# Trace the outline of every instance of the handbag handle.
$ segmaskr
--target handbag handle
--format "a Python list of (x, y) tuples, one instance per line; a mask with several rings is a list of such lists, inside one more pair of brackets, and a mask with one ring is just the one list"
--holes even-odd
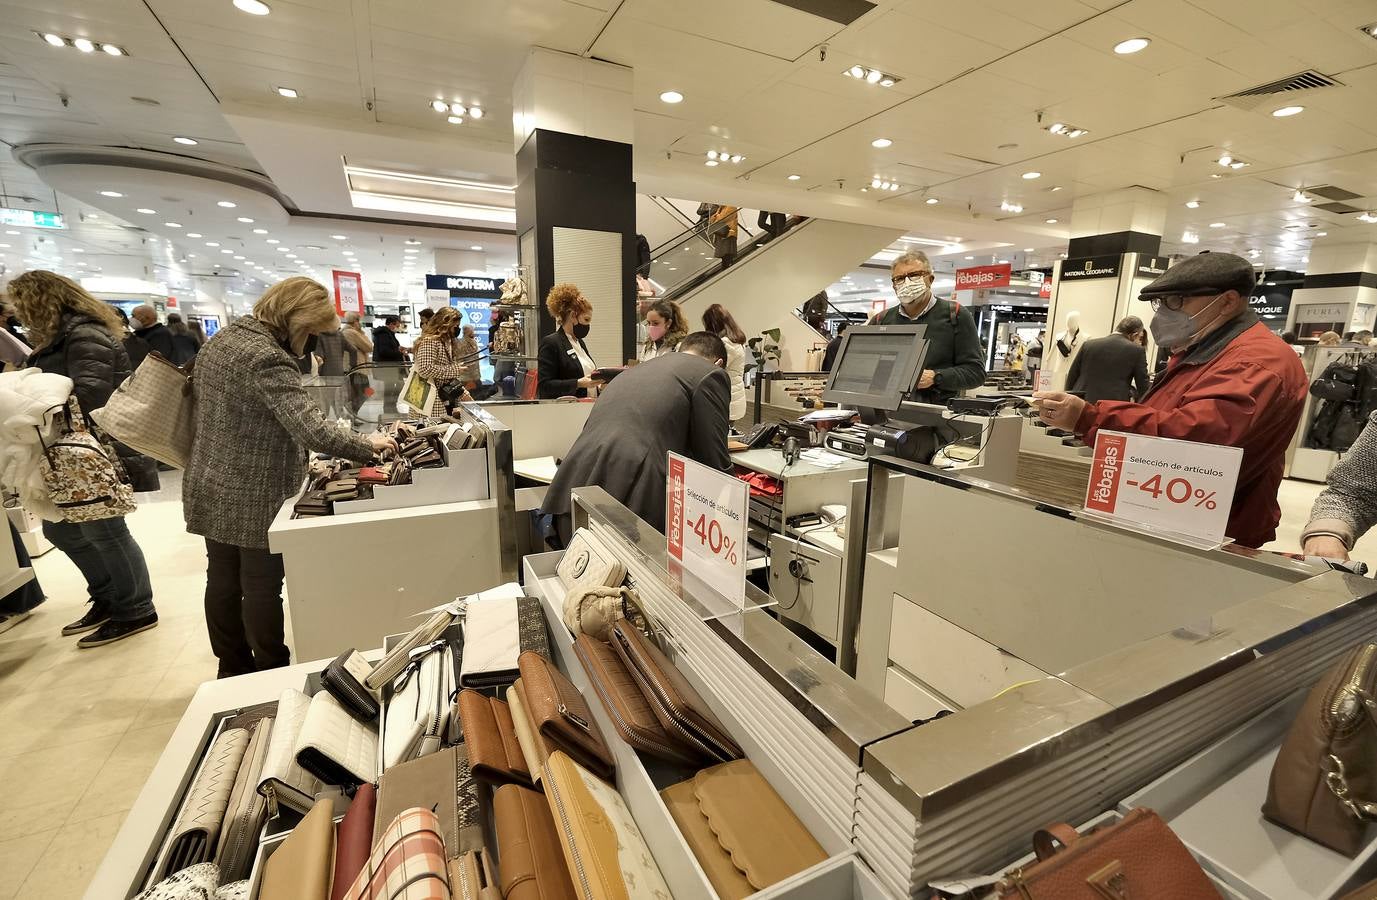
[(1331, 753), (1325, 758), (1334, 768), (1324, 770), (1326, 785), (1330, 791), (1348, 810), (1356, 819), (1367, 821), (1377, 821), (1377, 803), (1356, 799), (1351, 796), (1349, 785), (1346, 778), (1346, 767), (1339, 757)]
[(1069, 849), (1082, 837), (1076, 830), (1066, 823), (1052, 823), (1033, 833), (1033, 846), (1036, 857), (1040, 862), (1051, 858), (1058, 852), (1057, 845), (1060, 844), (1062, 848)]

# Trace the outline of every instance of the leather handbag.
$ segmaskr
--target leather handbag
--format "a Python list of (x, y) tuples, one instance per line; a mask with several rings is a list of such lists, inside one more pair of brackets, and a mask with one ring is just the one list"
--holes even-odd
[(666, 732), (699, 754), (703, 765), (740, 759), (744, 754), (702, 698), (658, 647), (627, 620), (622, 620), (613, 625), (611, 645), (623, 662)]
[(506, 698), (518, 743), (533, 781), (538, 785), (543, 775), (543, 765), (550, 752), (529, 714), (528, 705), (524, 697), (524, 689), (522, 679), (517, 679), (513, 686), (506, 691)]
[(499, 883), (503, 900), (576, 900), (580, 896), (575, 891), (550, 806), (541, 794), (517, 785), (504, 785), (496, 790), (493, 800), (494, 826), (500, 862)]
[(1006, 873), (996, 887), (995, 897), (1004, 900), (1115, 900), (1144, 897), (1177, 900), (1219, 900), (1220, 893), (1176, 835), (1154, 811), (1141, 808), (1130, 811), (1122, 820), (1082, 835), (1066, 824), (1054, 824), (1036, 832), (1032, 841), (1037, 860), (1028, 866)]
[(350, 785), (374, 781), (377, 775), (377, 730), (353, 718), (330, 693), (322, 691), (312, 697), (296, 743), (295, 756), (301, 767), (327, 784)]
[(573, 874), (574, 888), (581, 900), (672, 900), (672, 896), (633, 818), (617, 790), (580, 765), (558, 749), (552, 753), (546, 764), (545, 793), (555, 821), (568, 870)]
[(749, 760), (738, 760), (700, 771), (692, 778), (661, 791), (666, 807), (718, 895), (725, 900), (736, 900), (772, 886), (824, 860), (827, 854)]
[(634, 749), (674, 764), (695, 767), (704, 756), (695, 745), (687, 744), (678, 737), (667, 732), (620, 656), (609, 644), (586, 633), (578, 636), (574, 645), (576, 654), (588, 675), (593, 691), (612, 720), (618, 736)]
[(337, 842), (330, 900), (342, 900), (347, 889), (367, 863), (373, 844), (377, 791), (372, 784), (364, 784), (359, 787), (337, 831)]
[(549, 660), (530, 651), (521, 654), (519, 662), (527, 714), (551, 751), (563, 750), (576, 761), (602, 778), (610, 780), (615, 776), (615, 762), (587, 703), (578, 690)]
[(436, 641), (425, 654), (418, 654), (395, 682), (393, 692), (384, 712), (382, 739), (384, 771), (402, 762), (432, 753), (439, 749), (447, 729), (451, 706), (452, 690), (450, 680), (453, 669), (449, 646), (441, 641)]
[(377, 723), (380, 710), (378, 700), (363, 684), (372, 667), (357, 650), (351, 649), (333, 660), (321, 673), (321, 685), (333, 695), (352, 716), (365, 723)]
[(562, 616), (565, 625), (573, 635), (587, 634), (601, 641), (609, 640), (612, 626), (621, 619), (631, 619), (641, 628), (645, 628), (645, 619), (639, 608), (639, 598), (631, 588), (625, 586), (607, 587), (599, 585), (573, 587), (567, 593), (563, 603)]
[(135, 371), (118, 386), (101, 409), (91, 411), (91, 418), (105, 433), (141, 454), (183, 470), (189, 461), (195, 433), (195, 401), (190, 374), (156, 352), (150, 352)]
[(485, 781), (496, 783), (514, 783), (528, 786), (532, 784), (532, 778), (519, 744), (508, 705), (503, 701), (469, 690), (460, 692), (458, 706), (463, 727), (464, 741), (469, 763), (475, 776)]
[(320, 780), (303, 769), (296, 761), (296, 742), (310, 705), (310, 698), (298, 690), (285, 689), (277, 702), (277, 713), (270, 736), (266, 756), (257, 789), (267, 802), (267, 811), (270, 816), (278, 816), (279, 808), (284, 806), (303, 814), (308, 813), (315, 803), (315, 797), (324, 787)]
[(274, 718), (265, 716), (254, 722), (248, 729), (250, 737), (232, 788), (215, 857), (222, 879), (228, 883), (249, 877), (267, 811), (267, 800), (256, 791), (267, 755), (271, 730), (274, 726)]
[(378, 833), (378, 838), (365, 864), (343, 894), (343, 900), (451, 900), (445, 849), (436, 815), (427, 808), (414, 807), (402, 812)]
[(604, 543), (586, 528), (579, 528), (573, 535), (556, 568), (557, 575), (568, 591), (578, 587), (615, 587), (623, 583), (626, 577), (626, 567)]
[(451, 893), (456, 900), (504, 900), (499, 884), (499, 870), (493, 863), (487, 851), (483, 849), (479, 849), (450, 860), (449, 867)]
[(1263, 815), (1269, 820), (1352, 858), (1367, 842), (1369, 823), (1377, 818), (1377, 724), (1374, 695), (1377, 684), (1377, 643), (1356, 646), (1312, 689), (1283, 742), (1272, 769)]
[(322, 797), (265, 862), (258, 900), (328, 900), (335, 855), (336, 841), (333, 817), (333, 800)]
[(242, 728), (223, 728), (212, 744), (184, 801), (171, 831), (168, 851), (158, 877), (163, 878), (195, 864), (212, 861), (237, 775), (250, 739), (248, 731)]
[(374, 817), (374, 831), (381, 834), (385, 825), (406, 809), (417, 806), (432, 808), (437, 817), (448, 857), (456, 857), (486, 845), (478, 798), (465, 746), (446, 749), (422, 758), (403, 763), (385, 772), (380, 779), (378, 793), (379, 797)]

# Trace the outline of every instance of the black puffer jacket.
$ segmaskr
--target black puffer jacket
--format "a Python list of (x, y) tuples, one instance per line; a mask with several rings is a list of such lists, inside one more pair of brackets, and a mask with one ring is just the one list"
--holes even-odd
[[(130, 363), (122, 343), (111, 336), (102, 323), (85, 314), (68, 314), (63, 317), (57, 337), (29, 357), (27, 365), (51, 374), (65, 375), (74, 381), (74, 392), (83, 414), (89, 422), (89, 412), (104, 406), (114, 391), (131, 373)], [(160, 487), (156, 462), (117, 442), (116, 449), (136, 491), (155, 491)]]

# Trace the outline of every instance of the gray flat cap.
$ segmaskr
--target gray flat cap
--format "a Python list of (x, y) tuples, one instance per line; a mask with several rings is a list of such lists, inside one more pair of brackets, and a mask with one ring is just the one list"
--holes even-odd
[(1198, 295), (1235, 290), (1245, 297), (1250, 295), (1256, 284), (1256, 278), (1252, 264), (1248, 260), (1231, 253), (1206, 251), (1177, 263), (1143, 289), (1139, 295), (1140, 301), (1168, 295)]

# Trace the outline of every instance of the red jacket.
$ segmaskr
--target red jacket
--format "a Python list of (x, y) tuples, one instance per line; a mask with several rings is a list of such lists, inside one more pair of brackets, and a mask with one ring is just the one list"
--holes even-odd
[(1256, 315), (1248, 309), (1237, 320), (1209, 335), (1191, 349), (1174, 355), (1142, 402), (1103, 401), (1086, 405), (1075, 429), (1092, 445), (1097, 431), (1103, 429), (1239, 447), (1245, 450), (1225, 534), (1243, 546), (1257, 548), (1274, 539), (1280, 516), (1277, 494), (1284, 470), (1284, 456), (1297, 427), (1308, 389), (1304, 370), (1295, 352), (1257, 320)]

